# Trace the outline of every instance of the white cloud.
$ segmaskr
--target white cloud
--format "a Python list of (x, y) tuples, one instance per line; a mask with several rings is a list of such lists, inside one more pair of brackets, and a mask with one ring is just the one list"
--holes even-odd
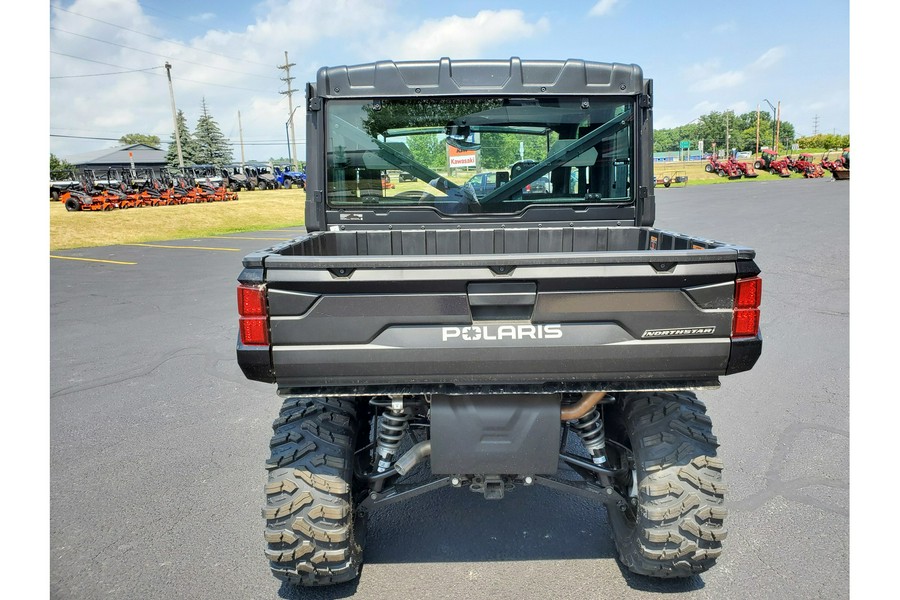
[(601, 17), (609, 13), (615, 6), (618, 2), (618, 0), (599, 0), (590, 10), (588, 14), (591, 16)]
[(768, 50), (759, 57), (751, 64), (751, 68), (762, 70), (767, 69), (779, 63), (785, 57), (787, 53), (785, 48), (781, 46), (777, 46)]
[(490, 48), (512, 40), (525, 40), (549, 29), (549, 22), (543, 18), (533, 23), (526, 21), (522, 11), (510, 9), (497, 11), (482, 10), (473, 17), (450, 16), (437, 20), (429, 20), (422, 23), (418, 28), (403, 36), (387, 42), (387, 46), (395, 46), (395, 51), (387, 53), (399, 59), (417, 58), (422, 59), (434, 59), (446, 56), (457, 58), (474, 58), (486, 54)]
[(700, 115), (706, 114), (713, 111), (719, 110), (720, 106), (719, 103), (711, 101), (705, 100), (698, 103), (693, 106), (691, 112)]
[(731, 110), (737, 115), (743, 114), (751, 111), (751, 107), (748, 102), (742, 100), (738, 101), (732, 102), (727, 105), (727, 110)]
[(745, 81), (745, 74), (741, 71), (729, 71), (721, 73), (715, 74), (710, 74), (700, 79), (692, 86), (692, 90), (700, 92), (709, 92), (736, 87)]

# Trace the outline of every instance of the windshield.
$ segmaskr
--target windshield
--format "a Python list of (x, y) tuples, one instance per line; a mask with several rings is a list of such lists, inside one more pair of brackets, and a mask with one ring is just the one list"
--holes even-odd
[(576, 205), (630, 202), (633, 176), (633, 139), (629, 101), (573, 98), (433, 98), (427, 99), (361, 100), (331, 101), (326, 105), (327, 199), (331, 207), (416, 206), (449, 214), (518, 212), (532, 205)]

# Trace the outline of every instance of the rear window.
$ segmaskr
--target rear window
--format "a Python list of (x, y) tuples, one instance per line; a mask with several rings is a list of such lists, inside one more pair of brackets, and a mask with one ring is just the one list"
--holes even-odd
[(633, 164), (633, 133), (629, 100), (554, 98), (451, 98), (363, 100), (333, 100), (326, 103), (327, 201), (330, 207), (418, 207), (446, 214), (492, 213), (513, 214), (533, 205), (578, 205), (631, 202), (632, 198)]

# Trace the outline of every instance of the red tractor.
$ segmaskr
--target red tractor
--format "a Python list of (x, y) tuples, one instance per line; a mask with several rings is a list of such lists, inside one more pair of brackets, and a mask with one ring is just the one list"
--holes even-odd
[(781, 158), (779, 159), (777, 154), (769, 150), (763, 150), (760, 157), (753, 163), (756, 170), (765, 170), (773, 174), (776, 174), (782, 177), (790, 177), (789, 163), (787, 159)]
[(756, 171), (753, 166), (748, 163), (742, 161), (738, 161), (733, 157), (729, 157), (728, 162), (741, 172), (742, 176), (748, 178), (754, 178), (758, 177), (758, 173)]
[(802, 174), (806, 178), (821, 178), (824, 173), (823, 167), (813, 162), (813, 158), (811, 154), (807, 153), (802, 153), (797, 159), (793, 161), (792, 168), (795, 172)]
[(819, 166), (824, 170), (830, 171), (835, 180), (844, 180), (849, 179), (849, 151), (847, 150), (839, 157), (832, 161), (828, 160), (828, 152), (822, 159)]
[(739, 179), (743, 176), (743, 172), (729, 160), (721, 161), (717, 159), (714, 155), (710, 155), (708, 164), (705, 167), (705, 171), (709, 173), (716, 173), (721, 177), (727, 177), (730, 179)]

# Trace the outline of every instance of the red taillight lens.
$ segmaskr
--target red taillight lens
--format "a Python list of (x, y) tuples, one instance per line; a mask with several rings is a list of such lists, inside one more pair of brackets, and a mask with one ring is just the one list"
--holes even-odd
[(738, 309), (749, 308), (759, 308), (761, 301), (762, 282), (760, 277), (754, 277), (750, 278), (737, 280), (735, 284), (735, 298), (734, 307)]
[(257, 286), (239, 285), (237, 289), (238, 309), (240, 317), (239, 321), (240, 329), (240, 340), (243, 345), (264, 346), (269, 346), (267, 315), (264, 286)]
[(734, 311), (733, 325), (732, 332), (732, 337), (748, 337), (757, 336), (759, 329), (760, 313), (760, 309), (739, 309)]
[(735, 284), (735, 291), (732, 332), (732, 337), (750, 337), (758, 335), (759, 331), (760, 315), (759, 307), (761, 303), (762, 280), (758, 277), (737, 280)]
[(240, 317), (240, 340), (243, 345), (252, 346), (268, 346), (269, 344), (267, 321), (266, 317)]
[(238, 307), (239, 315), (243, 317), (254, 316), (266, 316), (265, 294), (263, 286), (249, 286), (241, 285), (237, 287), (238, 299)]

